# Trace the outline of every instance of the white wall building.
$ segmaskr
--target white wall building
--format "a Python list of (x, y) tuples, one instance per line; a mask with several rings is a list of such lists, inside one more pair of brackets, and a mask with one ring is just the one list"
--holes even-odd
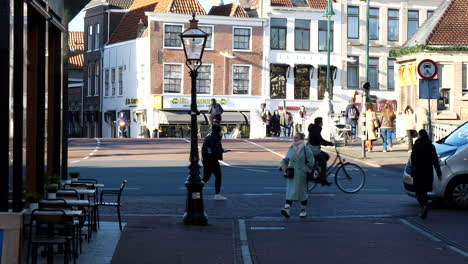
[[(117, 124), (115, 121), (119, 119), (119, 112), (126, 111), (129, 115), (125, 118), (129, 119), (129, 137), (142, 137), (143, 129), (149, 124), (153, 123), (153, 115), (147, 113), (152, 113), (154, 108), (154, 101), (150, 95), (149, 82), (149, 55), (148, 57), (149, 44), (148, 37), (144, 37), (105, 46), (104, 50), (103, 69), (103, 108), (104, 118), (102, 125), (103, 137), (114, 137), (118, 136)], [(151, 130), (153, 128), (147, 127)]]
[[(277, 3), (272, 5), (269, 1), (264, 1), (264, 5), (260, 15), (269, 19), (265, 27), (264, 73), (264, 92), (267, 108), (271, 110), (286, 106), (290, 110), (297, 110), (301, 105), (305, 106), (308, 113), (315, 112), (322, 104), (325, 96), (326, 82), (327, 50), (326, 42), (327, 36), (327, 19), (324, 15), (326, 1), (316, 1), (312, 3), (305, 1), (291, 1), (292, 6), (281, 6)], [(341, 56), (341, 50), (342, 36), (341, 5), (333, 4), (335, 15), (331, 17), (332, 23), (332, 47), (330, 60), (332, 81), (332, 101), (336, 113), (344, 108), (349, 97), (342, 89), (342, 71), (346, 58)]]

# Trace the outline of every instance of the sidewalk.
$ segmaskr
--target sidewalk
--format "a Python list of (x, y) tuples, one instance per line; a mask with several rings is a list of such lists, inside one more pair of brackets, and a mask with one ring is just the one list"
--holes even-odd
[[(354, 142), (348, 142), (347, 146), (342, 146), (342, 143), (339, 144), (338, 150), (342, 156), (355, 162), (362, 163), (368, 166), (387, 169), (399, 171), (403, 170), (410, 154), (407, 150), (407, 143), (402, 141), (399, 139), (394, 139), (392, 151), (386, 152), (382, 152), (382, 140), (380, 139), (374, 141), (374, 145), (373, 152), (366, 152), (366, 157), (363, 157), (362, 152), (362, 142), (359, 138)], [(327, 152), (333, 155), (335, 151), (331, 148), (322, 148)]]

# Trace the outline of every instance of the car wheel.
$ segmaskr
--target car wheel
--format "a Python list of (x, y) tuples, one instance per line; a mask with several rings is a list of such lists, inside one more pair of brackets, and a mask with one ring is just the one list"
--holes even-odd
[(454, 182), (449, 185), (447, 192), (448, 199), (451, 204), (457, 207), (464, 208), (468, 207), (468, 180), (460, 180)]

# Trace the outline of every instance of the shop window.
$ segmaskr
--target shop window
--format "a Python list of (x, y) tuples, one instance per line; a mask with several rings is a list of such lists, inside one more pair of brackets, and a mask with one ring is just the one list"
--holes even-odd
[(390, 90), (394, 90), (395, 88), (395, 79), (394, 64), (396, 60), (394, 59), (389, 58), (388, 60), (387, 69), (387, 89)]
[[(318, 81), (317, 98), (322, 101), (325, 97), (326, 86), (327, 72), (327, 66), (319, 66), (318, 71)], [(336, 76), (336, 70), (337, 70), (335, 66), (330, 66), (330, 97), (332, 100), (333, 96), (333, 87), (334, 79)]]
[(105, 69), (104, 85), (105, 95), (105, 96), (109, 96), (109, 69)]
[(123, 67), (118, 67), (118, 79), (119, 91), (119, 95), (122, 96), (123, 94), (123, 88), (124, 90), (123, 83)]
[(112, 68), (111, 71), (111, 82), (112, 96), (115, 96), (116, 92), (115, 79), (116, 81), (115, 75), (116, 77), (115, 72), (115, 68)]
[(285, 99), (286, 97), (286, 86), (289, 68), (289, 65), (273, 64), (271, 64), (270, 69), (270, 98), (273, 99)]
[(294, 98), (297, 99), (309, 99), (310, 86), (311, 70), (311, 66), (309, 65), (298, 65), (295, 67), (294, 74)]

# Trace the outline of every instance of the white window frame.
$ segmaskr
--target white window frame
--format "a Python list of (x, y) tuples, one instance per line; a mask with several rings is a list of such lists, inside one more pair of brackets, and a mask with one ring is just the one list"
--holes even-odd
[(203, 25), (199, 25), (199, 27), (211, 27), (211, 48), (205, 48), (205, 50), (214, 50), (214, 25), (207, 25), (201, 24)]
[(109, 97), (110, 95), (110, 69), (108, 68), (107, 67), (104, 71), (104, 78), (103, 76), (104, 82), (104, 97)]
[(88, 65), (87, 80), (87, 95), (88, 97), (92, 96), (92, 91), (91, 93), (92, 86), (93, 72), (92, 70), (94, 66), (92, 63)]
[[(182, 95), (184, 91), (184, 65), (183, 63), (169, 62), (164, 62), (163, 65), (162, 77), (163, 91), (163, 95)], [(181, 88), (179, 93), (173, 93), (165, 92), (164, 78), (164, 74), (166, 65), (180, 65), (181, 67)]]
[[(231, 71), (231, 95), (236, 96), (251, 96), (252, 84), (252, 65), (248, 64), (232, 64)], [(249, 82), (248, 93), (246, 94), (234, 94), (234, 67), (236, 67), (239, 66), (249, 67)]]
[[(232, 49), (233, 51), (242, 52), (252, 52), (252, 43), (253, 33), (253, 29), (252, 27), (234, 26), (232, 28)], [(249, 45), (249, 49), (235, 49), (234, 46), (235, 38), (234, 33), (235, 29), (248, 29), (250, 30)]]
[[(462, 73), (463, 73), (463, 68), (465, 68), (465, 83), (466, 87), (463, 87), (463, 82), (462, 80), (462, 97), (468, 97), (468, 62), (463, 62), (462, 65)], [(462, 78), (463, 78), (463, 74), (462, 74)], [(464, 93), (465, 91), (465, 94), (463, 94)]]
[[(124, 93), (124, 67), (122, 66), (120, 66), (115, 69), (117, 69), (116, 73), (117, 81), (118, 86), (117, 95), (121, 97)], [(122, 77), (120, 80), (120, 69), (122, 73), (122, 74), (121, 77)]]
[(214, 64), (206, 63), (202, 63), (201, 67), (202, 66), (210, 66), (210, 93), (203, 94), (201, 93), (197, 93), (197, 95), (213, 95), (213, 85), (214, 69)]
[(164, 23), (163, 26), (163, 48), (166, 49), (183, 49), (183, 44), (182, 42), (180, 47), (176, 47), (166, 46), (165, 43), (166, 36), (165, 35), (165, 29), (166, 25), (173, 26), (182, 26), (182, 28), (181, 33), (185, 31), (185, 26), (184, 24), (172, 23)]
[[(95, 42), (93, 35), (93, 25), (88, 25), (87, 38), (87, 52), (91, 52), (92, 50), (91, 46), (92, 46), (93, 43), (94, 45), (94, 40)], [(91, 43), (89, 40), (91, 37)]]
[[(100, 46), (100, 25), (99, 23), (95, 25), (94, 40), (95, 40), (94, 44), (95, 46), (94, 49), (95, 51), (99, 50)], [(96, 39), (97, 41), (97, 43), (96, 43)], [(95, 44), (97, 44), (99, 44), (97, 45)]]
[[(113, 67), (111, 68), (110, 69), (110, 84), (111, 82), (110, 91), (110, 96), (114, 97), (117, 93), (116, 84), (116, 69), (117, 68)], [(113, 79), (112, 77), (112, 70), (114, 73)]]
[(100, 65), (99, 63), (95, 63), (94, 66), (95, 72), (94, 76), (95, 80), (95, 89), (94, 94), (95, 96), (99, 96), (99, 92), (100, 92), (99, 88), (100, 72)]

